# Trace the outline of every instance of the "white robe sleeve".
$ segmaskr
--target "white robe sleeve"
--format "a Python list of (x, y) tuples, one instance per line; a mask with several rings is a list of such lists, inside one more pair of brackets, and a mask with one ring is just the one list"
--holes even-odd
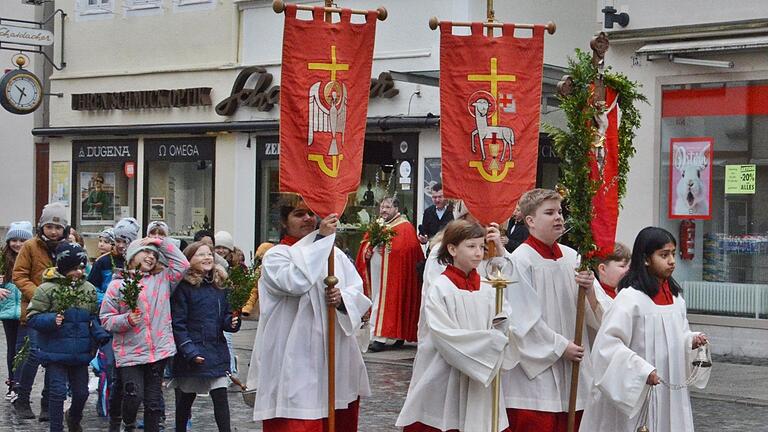
[(606, 314), (592, 350), (592, 360), (595, 384), (605, 397), (609, 400), (621, 411), (629, 417), (633, 417), (640, 411), (646, 395), (650, 388), (646, 383), (649, 374), (657, 368), (629, 348), (633, 327), (643, 323), (635, 323), (632, 310), (619, 303), (615, 303)]
[(440, 355), (448, 364), (457, 369), (470, 378), (481, 383), (487, 387), (496, 375), (501, 365), (508, 340), (507, 336), (499, 330), (493, 329), (488, 322), (488, 330), (469, 330), (460, 328), (451, 318), (447, 310), (447, 306), (438, 290), (431, 290), (426, 300), (426, 318), (436, 348)]
[(346, 336), (354, 336), (362, 324), (362, 316), (371, 308), (371, 301), (363, 294), (363, 283), (361, 278), (354, 266), (344, 254), (337, 251), (335, 256), (337, 261), (336, 271), (341, 273), (344, 277), (339, 279), (345, 281), (344, 285), (338, 287), (341, 291), (345, 312), (336, 311), (337, 321), (344, 332)]
[[(316, 241), (306, 241), (306, 238), (289, 247), (275, 246), (265, 254), (262, 265), (262, 276), (259, 282), (259, 286), (263, 286), (271, 294), (277, 296), (301, 296), (308, 292), (326, 269), (328, 257), (334, 244), (335, 234)], [(317, 231), (306, 236), (314, 239)]]
[(529, 379), (533, 379), (551, 366), (561, 358), (570, 341), (560, 334), (551, 329), (543, 320), (539, 297), (534, 289), (529, 266), (524, 263), (522, 259), (514, 259), (514, 283), (509, 286), (507, 300), (517, 312), (511, 316), (511, 331), (515, 345), (520, 355), (519, 363)]

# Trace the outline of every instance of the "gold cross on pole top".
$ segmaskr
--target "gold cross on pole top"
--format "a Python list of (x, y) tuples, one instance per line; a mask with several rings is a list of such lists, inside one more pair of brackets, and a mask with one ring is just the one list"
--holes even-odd
[(323, 70), (330, 71), (331, 75), (331, 81), (336, 81), (336, 75), (338, 71), (349, 71), (349, 64), (345, 64), (337, 63), (336, 51), (336, 47), (334, 44), (331, 48), (331, 63), (308, 63), (308, 69), (313, 70)]
[[(490, 74), (471, 74), (467, 76), (467, 81), (477, 81), (490, 82), (491, 91), (490, 92), (494, 100), (494, 104), (498, 98), (498, 82), (512, 82), (516, 81), (516, 76), (511, 74), (507, 75), (498, 75), (498, 59), (494, 57), (490, 59)], [(491, 124), (495, 127), (498, 123), (498, 107), (494, 111), (491, 118)]]

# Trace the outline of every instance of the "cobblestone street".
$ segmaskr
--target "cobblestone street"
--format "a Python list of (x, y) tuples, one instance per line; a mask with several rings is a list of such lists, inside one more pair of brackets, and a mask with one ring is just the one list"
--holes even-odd
[[(765, 421), (765, 414), (768, 409), (768, 367), (726, 363), (716, 363), (710, 387), (693, 398), (694, 418), (697, 432), (768, 432), (768, 426)], [(366, 361), (373, 391), (373, 397), (362, 401), (359, 431), (364, 432), (382, 432), (397, 431), (394, 424), (405, 397), (411, 373), (410, 361), (415, 353), (414, 347), (401, 350), (366, 355)], [(251, 408), (246, 406), (238, 393), (230, 392), (230, 403), (233, 431), (261, 431), (261, 425), (251, 421)], [(48, 430), (47, 423), (40, 423), (36, 420), (19, 422), (15, 418), (9, 403), (2, 401), (0, 405), (0, 432), (15, 431), (43, 432)], [(207, 397), (199, 397), (193, 408), (192, 431), (216, 431), (211, 400)], [(236, 335), (235, 344), (241, 367), (240, 376), (246, 376), (246, 368), (255, 331), (255, 322), (246, 322), (241, 333)], [(95, 404), (96, 396), (91, 394), (86, 409), (84, 427), (85, 431), (106, 431), (107, 421), (96, 417)], [(173, 430), (174, 397), (172, 390), (165, 390), (169, 432)], [(39, 413), (39, 399), (33, 399), (33, 412)], [(34, 394), (39, 394), (39, 379)]]

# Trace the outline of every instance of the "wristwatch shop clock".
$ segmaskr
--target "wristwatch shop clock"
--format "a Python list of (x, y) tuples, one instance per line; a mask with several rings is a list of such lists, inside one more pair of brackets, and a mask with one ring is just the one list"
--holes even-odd
[(28, 114), (34, 112), (42, 102), (43, 92), (41, 81), (33, 73), (23, 69), (17, 69), (5, 74), (0, 81), (0, 105), (8, 111), (15, 114)]

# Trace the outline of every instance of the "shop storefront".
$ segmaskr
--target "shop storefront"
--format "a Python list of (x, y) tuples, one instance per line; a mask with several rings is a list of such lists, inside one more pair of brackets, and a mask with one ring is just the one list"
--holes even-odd
[[(394, 196), (399, 199), (401, 213), (415, 224), (419, 216), (415, 213), (418, 206), (419, 179), (417, 175), (420, 169), (419, 158), (419, 132), (403, 132), (401, 133), (369, 133), (366, 137), (360, 186), (357, 192), (351, 195), (341, 221), (340, 245), (348, 253), (355, 254), (362, 238), (359, 226), (365, 219), (378, 217), (378, 204), (383, 197)], [(277, 203), (279, 196), (279, 140), (277, 135), (260, 136), (256, 139), (257, 153), (257, 174), (256, 223), (259, 241), (278, 242), (280, 237), (280, 224)]]
[(662, 85), (660, 195), (668, 198), (660, 201), (660, 224), (678, 236), (679, 263), (674, 276), (682, 282), (690, 312), (752, 318), (768, 318), (768, 185), (768, 145), (764, 133), (768, 128), (768, 80), (749, 80), (745, 81), (714, 81), (702, 83)]
[(136, 184), (137, 140), (73, 140), (72, 145), (72, 176), (73, 194), (71, 206), (73, 226), (88, 237), (94, 236), (104, 228), (112, 225), (121, 218), (135, 215), (136, 205)]
[(214, 210), (215, 196), (214, 192), (215, 172), (215, 138), (168, 138), (166, 139), (144, 139), (144, 157), (145, 171), (144, 180), (143, 219), (145, 227), (151, 221), (162, 220), (168, 224), (173, 237), (190, 240), (196, 231), (203, 229), (211, 229), (214, 225)]

